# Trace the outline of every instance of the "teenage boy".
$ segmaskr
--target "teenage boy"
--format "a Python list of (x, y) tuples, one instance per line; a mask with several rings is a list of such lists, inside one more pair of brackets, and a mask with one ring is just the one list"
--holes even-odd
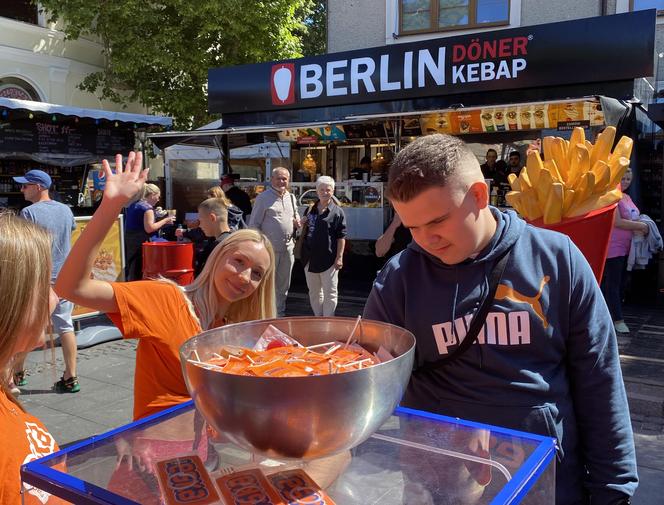
[(222, 200), (218, 198), (209, 198), (204, 201), (198, 206), (199, 226), (207, 238), (206, 244), (196, 258), (195, 275), (198, 276), (202, 270), (209, 256), (216, 246), (222, 242), (231, 232), (228, 223), (228, 209)]
[[(406, 250), (391, 259), (376, 279), (363, 316), (405, 327), (416, 336), (416, 365), (402, 403), (410, 407), (555, 437), (559, 443), (556, 494), (556, 504), (627, 504), (638, 483), (632, 430), (612, 321), (590, 266), (567, 236), (527, 225), (513, 211), (503, 212), (488, 206), (488, 190), (476, 158), (461, 140), (447, 135), (430, 135), (417, 140), (398, 153), (390, 169), (387, 193), (404, 226), (412, 232), (414, 241)], [(484, 319), (470, 329), (473, 314), (488, 306)], [(452, 358), (467, 335), (474, 343)], [(495, 285), (494, 297), (487, 296)]]

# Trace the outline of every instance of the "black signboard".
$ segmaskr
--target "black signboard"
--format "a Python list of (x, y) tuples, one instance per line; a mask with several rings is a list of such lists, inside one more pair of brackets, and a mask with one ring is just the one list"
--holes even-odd
[(111, 156), (117, 153), (125, 153), (132, 149), (134, 144), (134, 134), (132, 129), (122, 126), (116, 127), (112, 124), (104, 125), (79, 125), (73, 121), (63, 122), (54, 122), (22, 119), (12, 121), (0, 122), (0, 152), (17, 152), (28, 153), (97, 156)]
[(442, 38), (277, 62), (211, 69), (208, 76), (209, 111), (213, 113), (243, 113), (326, 107), (457, 94), (618, 81), (653, 75), (656, 10), (650, 10), (564, 22), (469, 34), (457, 37)]

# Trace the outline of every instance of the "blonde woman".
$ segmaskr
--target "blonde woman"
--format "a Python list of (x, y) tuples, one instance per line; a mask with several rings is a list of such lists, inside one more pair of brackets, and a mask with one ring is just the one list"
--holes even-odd
[(242, 210), (233, 204), (227, 197), (221, 186), (214, 186), (207, 190), (207, 199), (214, 198), (220, 199), (227, 208), (228, 216), (228, 225), (231, 231), (233, 231), (246, 228), (247, 226), (243, 218), (243, 214)]
[(155, 217), (154, 206), (160, 200), (160, 188), (154, 184), (145, 184), (140, 198), (127, 206), (126, 210), (125, 233), (125, 255), (126, 259), (125, 280), (137, 280), (142, 278), (142, 243), (149, 239), (151, 235), (157, 232), (164, 226), (174, 223), (176, 217), (168, 216), (156, 222)]
[(112, 283), (91, 279), (89, 275), (99, 248), (117, 213), (143, 186), (148, 172), (141, 170), (141, 154), (131, 152), (123, 169), (121, 155), (116, 156), (116, 173), (112, 173), (107, 160), (103, 162), (107, 182), (101, 204), (81, 236), (73, 247), (61, 271), (56, 284), (56, 292), (79, 304), (107, 313), (126, 338), (139, 338), (136, 365), (134, 391), (134, 418), (137, 419), (190, 399), (182, 376), (178, 351), (182, 343), (203, 330), (228, 323), (275, 317), (274, 288), (274, 254), (268, 240), (256, 230), (241, 230), (231, 235), (213, 251), (199, 277), (189, 286), (182, 288), (169, 281), (157, 280), (122, 283)]
[[(7, 371), (11, 370), (11, 361), (16, 354), (30, 351), (41, 344), (45, 328), (58, 300), (50, 288), (51, 258), (50, 238), (44, 229), (25, 220), (6, 213), (0, 215), (0, 301), (3, 309), (0, 313), (0, 370)], [(26, 486), (22, 488), (20, 473), (21, 465), (59, 450), (57, 445), (40, 420), (26, 412), (21, 405), (5, 387), (8, 377), (2, 377), (0, 395), (0, 431), (3, 437), (3, 447), (0, 453), (0, 467), (3, 471), (0, 477), (0, 501), (4, 504), (51, 504), (60, 501), (39, 490)]]

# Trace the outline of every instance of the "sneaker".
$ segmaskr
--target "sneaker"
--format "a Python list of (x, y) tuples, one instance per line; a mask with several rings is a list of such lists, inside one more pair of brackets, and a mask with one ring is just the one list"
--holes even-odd
[(21, 394), (21, 392), (19, 388), (16, 385), (13, 380), (11, 380), (8, 385), (8, 388), (11, 393), (13, 396), (17, 396)]
[(615, 331), (618, 333), (630, 333), (630, 331), (628, 327), (625, 323), (624, 321), (615, 321), (614, 324)]
[(65, 380), (63, 375), (61, 379), (54, 384), (54, 390), (58, 393), (76, 393), (80, 391), (80, 386), (76, 376), (72, 377)]
[(27, 385), (28, 383), (25, 371), (19, 371), (14, 374), (14, 382), (16, 386), (23, 387)]

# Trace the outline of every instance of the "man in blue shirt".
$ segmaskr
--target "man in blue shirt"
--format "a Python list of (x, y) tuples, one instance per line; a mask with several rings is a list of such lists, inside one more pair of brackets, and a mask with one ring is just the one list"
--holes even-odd
[[(21, 184), (21, 191), (25, 199), (33, 204), (21, 210), (21, 217), (31, 221), (43, 227), (49, 232), (52, 242), (52, 266), (51, 283), (54, 284), (58, 274), (69, 252), (71, 244), (71, 233), (77, 227), (70, 207), (50, 199), (49, 191), (53, 180), (43, 170), (29, 170), (23, 177), (14, 177), (14, 181)], [(76, 374), (77, 343), (71, 315), (74, 304), (61, 298), (52, 316), (52, 322), (54, 331), (59, 334), (65, 363), (65, 370), (62, 377), (54, 386), (57, 392), (78, 392), (80, 388)]]

